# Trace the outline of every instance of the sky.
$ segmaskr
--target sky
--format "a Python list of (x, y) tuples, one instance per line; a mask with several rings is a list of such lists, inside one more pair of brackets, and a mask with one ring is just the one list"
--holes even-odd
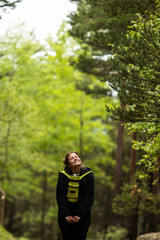
[(0, 15), (2, 15), (2, 19), (0, 19), (0, 36), (4, 35), (5, 33), (8, 29), (18, 25), (18, 24), (25, 23), (25, 28), (28, 30), (34, 30), (35, 33), (37, 38), (38, 39), (43, 42), (47, 37), (50, 33), (53, 37), (55, 37), (57, 32), (59, 29), (62, 22), (62, 21), (67, 19), (67, 15), (76, 9), (76, 5), (72, 3), (68, 0), (22, 0), (22, 2), (17, 4), (16, 8), (12, 10), (9, 10), (9, 13), (4, 13)]

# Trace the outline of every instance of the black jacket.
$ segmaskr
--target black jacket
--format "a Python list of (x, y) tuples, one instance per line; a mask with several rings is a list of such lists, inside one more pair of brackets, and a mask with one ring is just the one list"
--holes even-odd
[[(67, 201), (67, 197), (68, 185), (69, 180), (67, 176), (60, 172), (59, 175), (57, 185), (56, 197), (57, 197), (58, 210), (59, 214), (64, 216), (64, 218), (68, 216), (78, 216), (82, 219), (91, 212), (91, 207), (93, 203), (94, 199), (94, 177), (93, 173), (90, 173), (85, 176), (80, 180), (79, 193), (78, 202), (76, 203), (71, 203)], [(83, 168), (82, 168), (80, 172), (80, 176), (89, 171), (90, 171), (90, 168), (85, 167)], [(70, 171), (66, 173), (69, 173), (71, 176), (72, 172)]]

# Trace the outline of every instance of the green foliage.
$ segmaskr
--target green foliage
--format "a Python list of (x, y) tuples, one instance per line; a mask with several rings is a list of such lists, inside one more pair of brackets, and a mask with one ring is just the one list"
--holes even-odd
[(104, 239), (109, 240), (116, 240), (114, 239), (119, 240), (128, 240), (127, 236), (128, 232), (127, 229), (126, 229), (122, 227), (113, 226), (109, 226), (107, 230), (106, 238)]
[[(145, 173), (144, 174), (140, 174), (140, 178), (148, 177), (150, 172), (157, 172), (159, 168), (159, 163), (158, 158), (160, 150), (160, 131), (159, 124), (153, 123), (136, 123), (132, 124), (128, 124), (126, 125), (129, 132), (138, 131), (136, 132), (141, 132), (143, 135), (143, 140), (135, 141), (133, 141), (133, 148), (138, 151), (142, 151), (142, 155), (137, 164), (143, 169), (145, 170)], [(156, 179), (154, 183), (155, 184), (158, 179)]]
[(109, 225), (107, 229), (107, 232), (102, 231), (100, 232), (96, 232), (94, 236), (95, 237), (90, 237), (89, 233), (88, 235), (88, 239), (107, 240), (128, 240), (127, 236), (128, 232), (127, 229), (124, 228), (119, 226), (115, 226)]
[(145, 185), (147, 184), (138, 184), (135, 182), (133, 182), (129, 184), (128, 183), (124, 183), (122, 189), (122, 193), (115, 198), (113, 204), (113, 210), (116, 214), (121, 215), (127, 217), (136, 215), (138, 216), (146, 214), (153, 214), (158, 215), (160, 214), (159, 207), (158, 208), (160, 201), (160, 194), (156, 194), (156, 195), (150, 192), (150, 189)]
[[(159, 40), (160, 29), (158, 1), (143, 1), (136, 0), (131, 2), (129, 1), (87, 1), (76, 1), (78, 5), (78, 9), (75, 13), (70, 15), (70, 22), (72, 26), (70, 34), (82, 43), (82, 47), (78, 53), (78, 59), (74, 63), (81, 71), (98, 76), (98, 79), (109, 82), (110, 87), (118, 93), (118, 97), (123, 104), (123, 108), (116, 106), (111, 106), (107, 103), (106, 110), (111, 114), (113, 119), (120, 120), (127, 122), (138, 123), (136, 128), (132, 127), (132, 132), (137, 130), (146, 134), (147, 142), (135, 142), (134, 148), (141, 151), (144, 155), (140, 157), (139, 164), (149, 171), (156, 171), (158, 166), (159, 146), (159, 130), (158, 126), (160, 117), (159, 104), (160, 106), (159, 81), (159, 71), (160, 73), (159, 55), (160, 45)], [(149, 123), (153, 126), (155, 123), (153, 135), (147, 132), (148, 125), (144, 126), (144, 122)], [(87, 93), (92, 92), (88, 86)], [(85, 79), (85, 85), (89, 85)], [(103, 87), (107, 94), (109, 92)]]
[(130, 0), (125, 1), (109, 0), (108, 1), (102, 0), (96, 1), (88, 0), (86, 1), (77, 1), (77, 12), (70, 14), (70, 19), (69, 21), (72, 27), (70, 31), (71, 36), (72, 36), (82, 43), (81, 48), (81, 53), (79, 53), (78, 63), (76, 65), (79, 69), (86, 73), (92, 74), (96, 75), (100, 79), (104, 81), (108, 80), (109, 75), (113, 73), (114, 69), (109, 65), (108, 58), (115, 50), (111, 47), (110, 43), (117, 45), (121, 43), (125, 43), (125, 34), (129, 26), (133, 20), (137, 19), (136, 13), (139, 13), (145, 16), (147, 15), (146, 10), (152, 10), (156, 8), (156, 4), (155, 1), (145, 0), (146, 1), (135, 0), (131, 2)]
[(130, 129), (133, 132), (140, 132), (144, 135), (144, 140), (134, 141), (133, 148), (139, 150), (144, 154), (137, 163), (147, 171), (139, 177), (144, 177), (147, 172), (156, 172), (159, 167), (159, 157), (160, 147), (159, 143), (160, 133), (159, 125), (160, 119), (160, 114), (159, 110), (160, 100), (159, 88), (160, 84), (159, 77), (160, 68), (159, 55), (160, 46), (159, 39), (160, 28), (159, 11), (157, 6), (157, 11), (148, 13), (148, 18), (141, 17), (140, 15), (138, 20), (134, 21), (127, 34), (125, 43), (114, 47), (115, 55), (110, 61), (112, 62), (117, 73), (114, 77), (110, 78), (110, 82), (113, 89), (117, 90), (121, 102), (124, 104), (125, 108), (115, 107), (112, 109), (107, 106), (107, 111), (112, 113), (113, 118), (122, 120), (125, 122), (132, 122)]
[(119, 214), (125, 216), (130, 216), (136, 214), (136, 210), (138, 206), (139, 196), (141, 190), (139, 187), (137, 190), (137, 185), (129, 184), (126, 183), (122, 188), (122, 193), (115, 198), (113, 204), (113, 211), (117, 214)]
[[(133, 148), (139, 151), (137, 155), (138, 163), (140, 167), (139, 179), (143, 180), (147, 176), (153, 174), (155, 181), (150, 180), (151, 186), (153, 182), (158, 185), (159, 175), (159, 155), (160, 151), (159, 132), (160, 113), (159, 109), (160, 103), (159, 85), (160, 61), (159, 63), (160, 38), (159, 5), (159, 1), (141, 1), (137, 0), (133, 1), (102, 1), (92, 1), (88, 0), (84, 1), (77, 1), (78, 7), (75, 13), (70, 15), (70, 21), (72, 28), (69, 33), (83, 44), (78, 54), (78, 59), (72, 62), (83, 72), (97, 76), (99, 80), (106, 82), (106, 79), (109, 84), (118, 94), (119, 99), (123, 107), (111, 106), (107, 105), (106, 109), (111, 115), (113, 119), (120, 120), (129, 124), (130, 132), (137, 132), (138, 140), (133, 142)], [(124, 216), (133, 216), (148, 213), (156, 214), (157, 208), (157, 204), (159, 204), (159, 195), (154, 195), (151, 190), (144, 186), (137, 187), (138, 184), (132, 183), (130, 184), (124, 184), (121, 195), (116, 197), (113, 206), (114, 211)], [(87, 93), (92, 92), (88, 86)], [(89, 86), (89, 83), (84, 84)]]
[[(57, 236), (59, 231), (57, 221), (57, 208), (55, 196), (56, 184), (59, 171), (64, 167), (61, 160), (68, 151), (75, 150), (81, 153), (85, 165), (91, 167), (97, 178), (97, 187), (101, 184), (103, 193), (106, 192), (106, 202), (109, 198), (109, 193), (113, 187), (113, 182), (112, 178), (114, 165), (113, 156), (113, 150), (115, 147), (111, 134), (114, 130), (111, 123), (107, 123), (108, 119), (108, 115), (105, 111), (105, 106), (107, 97), (103, 95), (99, 98), (86, 94), (76, 87), (76, 83), (83, 84), (83, 80), (86, 76), (74, 69), (70, 64), (70, 56), (75, 43), (64, 32), (64, 25), (58, 34), (58, 39), (56, 42), (49, 36), (45, 46), (41, 46), (35, 39), (33, 34), (23, 32), (23, 26), (18, 29), (19, 35), (15, 29), (0, 40), (0, 62), (1, 66), (0, 73), (0, 85), (1, 89), (0, 96), (1, 111), (0, 126), (1, 133), (0, 138), (0, 173), (1, 186), (6, 193), (7, 207), (5, 218), (5, 226), (9, 226), (10, 230), (17, 236), (23, 236), (34, 240), (39, 239), (45, 231), (45, 235), (46, 239), (54, 234)], [(97, 190), (97, 202), (95, 210), (102, 204), (98, 200), (102, 195)], [(95, 77), (89, 76), (93, 83), (98, 82)], [(100, 217), (106, 217), (102, 210)], [(9, 214), (13, 212), (13, 219)], [(107, 184), (107, 190), (104, 188)]]
[(1, 226), (0, 227), (0, 239), (3, 240), (28, 240), (25, 238), (21, 237), (19, 238), (13, 237), (13, 235), (8, 232)]
[(158, 123), (160, 118), (159, 111), (159, 104), (160, 100), (159, 89), (159, 57), (158, 53), (160, 48), (159, 39), (159, 14), (158, 12), (155, 14), (150, 14), (150, 18), (146, 20), (145, 18), (139, 17), (138, 21), (134, 23), (127, 35), (127, 41), (125, 45), (116, 46), (115, 51), (116, 53), (114, 57), (115, 58), (110, 61), (114, 62), (114, 66), (118, 73), (115, 77), (110, 79), (111, 85), (114, 89), (118, 91), (120, 99), (126, 106), (126, 110), (117, 109), (112, 113), (115, 115), (119, 115), (122, 120), (134, 122), (140, 121), (143, 122), (153, 122)]

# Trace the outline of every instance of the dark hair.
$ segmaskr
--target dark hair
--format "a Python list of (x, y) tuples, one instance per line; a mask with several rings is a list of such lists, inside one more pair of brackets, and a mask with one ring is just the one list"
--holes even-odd
[(80, 158), (79, 154), (75, 151), (72, 151), (68, 152), (63, 160), (63, 162), (67, 167), (68, 165), (68, 158), (71, 153), (73, 153), (77, 154), (79, 158)]

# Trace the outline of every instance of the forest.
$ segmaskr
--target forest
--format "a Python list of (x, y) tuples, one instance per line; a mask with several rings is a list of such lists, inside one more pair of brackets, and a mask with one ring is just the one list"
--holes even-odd
[[(155, 0), (96, 0), (70, 0), (77, 5), (77, 10), (68, 16), (68, 22), (63, 22), (57, 34), (56, 41), (51, 35), (47, 37), (45, 44), (40, 43), (33, 32), (26, 31), (23, 24), (9, 30), (5, 35), (0, 38), (0, 200), (0, 240), (61, 240), (61, 235), (57, 220), (57, 214), (56, 189), (58, 174), (64, 167), (62, 161), (68, 151), (78, 151), (85, 166), (90, 167), (95, 177), (95, 198), (92, 210), (92, 222), (87, 236), (87, 240), (136, 240), (138, 235), (154, 232), (160, 232), (160, 91), (160, 2)], [(20, 1), (0, 0), (0, 9), (12, 11)]]

